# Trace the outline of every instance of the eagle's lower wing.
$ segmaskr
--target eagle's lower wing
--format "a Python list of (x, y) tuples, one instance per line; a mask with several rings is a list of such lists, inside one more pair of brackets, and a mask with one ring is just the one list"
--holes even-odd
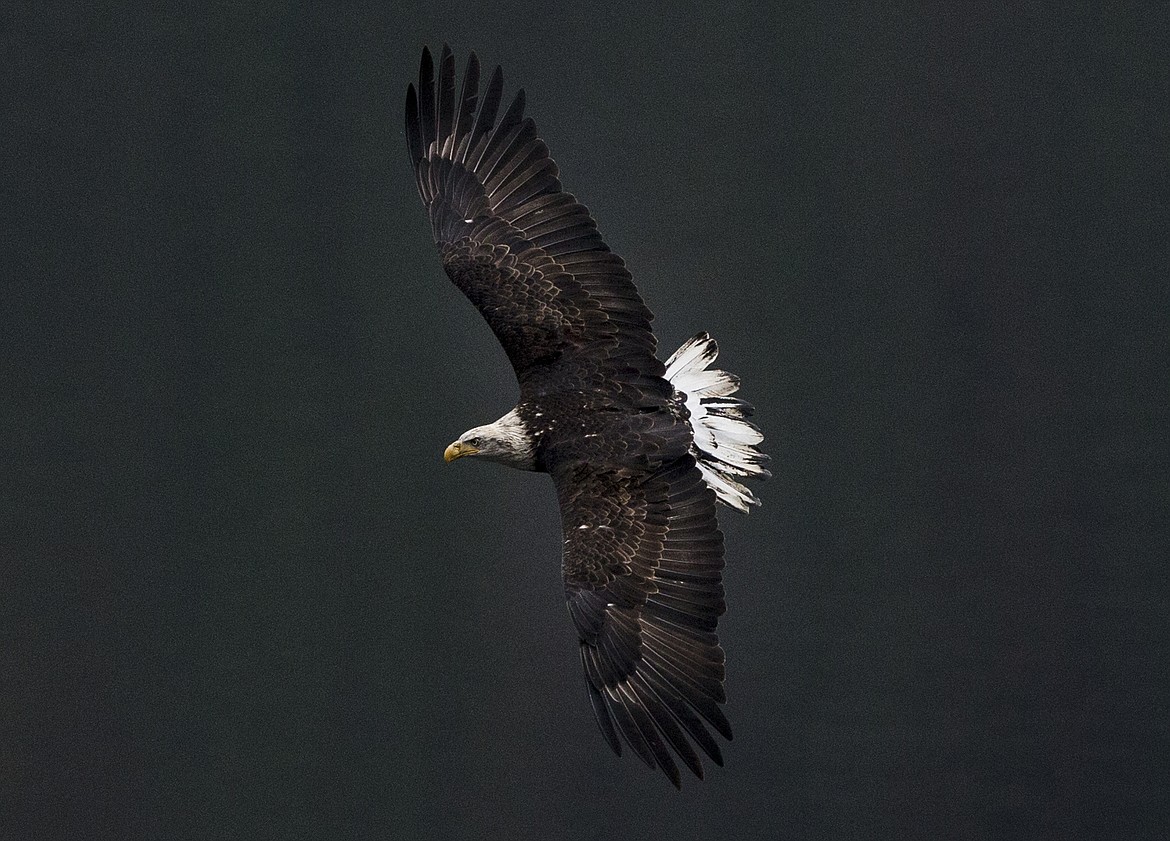
[(608, 250), (586, 208), (561, 189), (557, 168), (530, 118), (523, 117), (524, 95), (522, 89), (498, 121), (503, 76), (497, 66), (480, 101), (478, 60), (473, 52), (457, 97), (454, 58), (444, 45), (437, 80), (430, 52), (423, 50), (418, 91), (410, 85), (406, 106), (406, 135), (418, 185), (447, 274), (482, 313), (503, 346), (522, 383), (542, 366), (583, 359), (588, 367), (604, 362), (656, 379), (665, 371), (655, 356), (656, 343), (650, 327), (651, 314), (640, 297), (622, 260)]
[(580, 650), (590, 697), (599, 726), (614, 751), (621, 754), (619, 734), (648, 765), (660, 767), (677, 787), (680, 775), (669, 747), (701, 779), (703, 768), (686, 734), (721, 766), (721, 750), (702, 720), (730, 740), (730, 727), (719, 705), (724, 701), (724, 655), (715, 632), (724, 605), (722, 581), (723, 539), (716, 522), (715, 499), (689, 455), (647, 473), (579, 464), (554, 473), (564, 528), (563, 571), (569, 611), (580, 637)]

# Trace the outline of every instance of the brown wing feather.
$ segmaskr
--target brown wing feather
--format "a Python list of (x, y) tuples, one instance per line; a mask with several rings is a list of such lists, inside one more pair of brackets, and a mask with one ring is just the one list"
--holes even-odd
[(470, 56), (461, 91), (457, 98), (454, 58), (444, 45), (437, 78), (429, 49), (423, 52), (417, 89), (409, 87), (406, 105), (407, 142), (421, 197), (428, 212), (446, 272), (482, 313), (501, 342), (522, 383), (539, 367), (557, 364), (608, 368), (603, 379), (640, 378), (639, 387), (669, 398), (670, 389), (661, 378), (665, 369), (655, 357), (656, 342), (650, 327), (651, 314), (640, 297), (622, 260), (608, 250), (586, 208), (561, 189), (558, 170), (531, 119), (523, 117), (525, 93), (521, 90), (500, 119), (495, 120), (502, 98), (502, 73), (495, 68), (481, 103), (478, 98), (479, 62), (474, 53)]
[(578, 631), (587, 686), (600, 729), (615, 752), (622, 753), (618, 734), (650, 767), (660, 767), (676, 786), (681, 785), (675, 755), (700, 779), (704, 771), (690, 740), (721, 766), (721, 750), (703, 720), (729, 740), (732, 731), (719, 705), (723, 702), (724, 655), (715, 632), (724, 604), (722, 583), (723, 541), (716, 522), (715, 500), (690, 456), (684, 456), (650, 473), (578, 464), (553, 473), (562, 512), (564, 534), (563, 571), (570, 615)]

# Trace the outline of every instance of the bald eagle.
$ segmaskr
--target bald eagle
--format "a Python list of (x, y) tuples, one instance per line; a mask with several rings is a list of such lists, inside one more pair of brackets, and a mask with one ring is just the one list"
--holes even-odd
[(498, 117), (504, 80), (498, 66), (479, 98), (480, 64), (472, 52), (457, 96), (454, 55), (444, 44), (437, 72), (429, 49), (422, 52), (418, 89), (408, 86), (405, 115), (407, 148), (446, 274), (484, 316), (514, 368), (520, 389), (520, 402), (497, 421), (464, 432), (443, 454), (447, 462), (470, 457), (552, 475), (563, 521), (562, 572), (570, 617), (577, 632), (586, 685), (598, 727), (615, 753), (622, 754), (622, 739), (651, 768), (658, 767), (681, 788), (675, 755), (700, 779), (704, 771), (692, 742), (721, 766), (721, 751), (708, 726), (730, 741), (732, 733), (724, 711), (724, 654), (715, 631), (725, 607), (721, 571), (724, 565), (723, 537), (716, 520), (716, 500), (745, 512), (759, 500), (740, 480), (768, 475), (760, 430), (746, 420), (753, 407), (732, 396), (740, 384), (735, 376), (711, 367), (718, 345), (704, 332), (687, 341), (665, 364), (658, 360), (650, 314), (621, 259), (606, 247), (588, 210), (560, 187), (558, 171), (531, 118), (525, 118), (523, 89)]

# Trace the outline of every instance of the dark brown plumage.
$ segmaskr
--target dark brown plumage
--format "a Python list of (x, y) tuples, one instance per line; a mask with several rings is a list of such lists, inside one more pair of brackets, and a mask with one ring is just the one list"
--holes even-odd
[[(660, 767), (677, 787), (681, 783), (675, 757), (701, 778), (704, 771), (691, 741), (719, 765), (723, 760), (708, 726), (730, 740), (732, 733), (723, 712), (724, 655), (715, 632), (723, 610), (723, 537), (717, 525), (710, 471), (737, 469), (696, 446), (695, 423), (684, 392), (667, 380), (650, 326), (651, 316), (621, 259), (608, 250), (586, 208), (561, 189), (557, 170), (525, 109), (522, 90), (498, 119), (504, 82), (497, 67), (479, 100), (479, 62), (473, 52), (457, 95), (454, 57), (445, 45), (436, 71), (430, 52), (424, 49), (417, 88), (407, 89), (406, 138), (420, 193), (430, 219), (444, 269), (487, 320), (515, 369), (522, 395), (515, 412), (530, 452), (495, 459), (552, 474), (564, 523), (563, 574), (570, 615), (577, 630), (588, 691), (599, 726), (614, 751), (621, 754), (623, 740), (651, 767)], [(716, 420), (754, 431), (742, 418), (751, 411), (747, 403), (726, 397), (736, 386), (724, 372), (727, 383), (708, 400), (714, 439), (719, 440)], [(764, 456), (743, 443), (744, 475), (762, 475)], [(714, 358), (714, 343), (704, 336), (689, 345)], [(475, 436), (462, 440), (464, 453), (485, 445)]]

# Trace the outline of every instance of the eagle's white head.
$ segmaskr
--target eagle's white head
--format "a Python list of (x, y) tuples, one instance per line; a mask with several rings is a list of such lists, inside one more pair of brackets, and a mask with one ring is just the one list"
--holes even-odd
[(444, 458), (448, 463), (458, 458), (469, 456), (475, 456), (522, 470), (535, 470), (535, 441), (515, 408), (493, 423), (468, 430), (445, 449)]

